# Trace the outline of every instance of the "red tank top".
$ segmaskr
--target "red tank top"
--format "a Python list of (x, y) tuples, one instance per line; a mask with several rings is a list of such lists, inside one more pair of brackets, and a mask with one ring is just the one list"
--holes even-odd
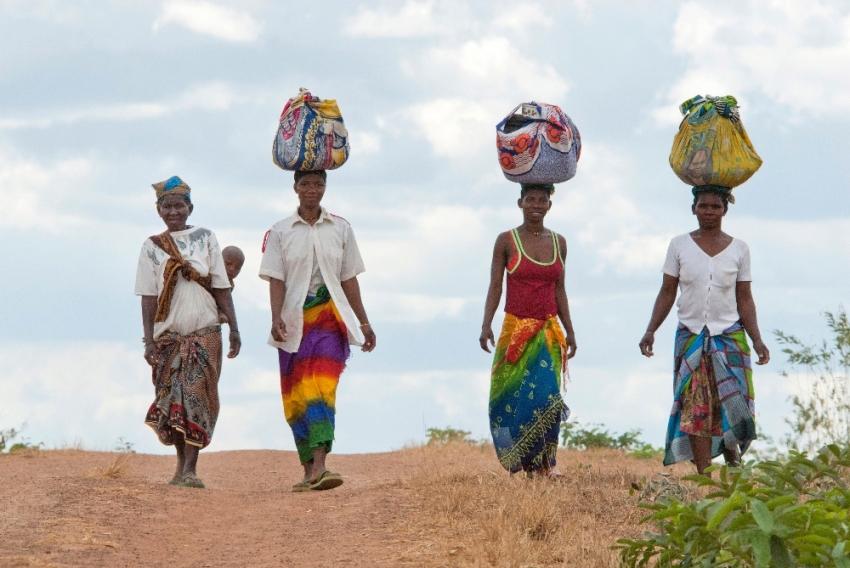
[(522, 243), (517, 231), (514, 228), (511, 232), (514, 252), (507, 266), (507, 285), (505, 311), (517, 317), (544, 320), (551, 316), (556, 316), (558, 312), (555, 296), (555, 287), (557, 280), (564, 270), (564, 266), (560, 253), (559, 239), (554, 231), (550, 231), (553, 240), (554, 258), (548, 263), (538, 262), (528, 257), (523, 248)]

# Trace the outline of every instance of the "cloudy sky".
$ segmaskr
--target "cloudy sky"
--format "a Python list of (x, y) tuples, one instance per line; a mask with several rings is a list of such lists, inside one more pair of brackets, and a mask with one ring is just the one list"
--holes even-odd
[(153, 395), (149, 369), (142, 357), (140, 308), (132, 289), (139, 248), (146, 237), (162, 230), (150, 184), (176, 174), (191, 184), (196, 208), (190, 222), (213, 229), (222, 243), (242, 246), (248, 261), (234, 292), (244, 344), (240, 358), (226, 361), (221, 381), (222, 411), (211, 450), (294, 447), (282, 416), (275, 352), (265, 344), (270, 320), (266, 285), (257, 277), (263, 233), (296, 206), (290, 176), (272, 165), (270, 149), (281, 107), (302, 85), (321, 97), (337, 99), (351, 134), (351, 159), (330, 177), (324, 205), (353, 224), (367, 266), (360, 283), (379, 346), (372, 354), (355, 353), (339, 387), (338, 452), (386, 451), (424, 438), (425, 428), (452, 426), (486, 437), (489, 356), (477, 347), (493, 241), (498, 233), (520, 223), (516, 186), (503, 178), (494, 153), (494, 127), (517, 103), (534, 99), (561, 105), (581, 130), (584, 148), (576, 178), (558, 188), (547, 224), (569, 240), (567, 284), (579, 348), (567, 401), (579, 422), (643, 430), (645, 439), (661, 446), (671, 401), (673, 314), (657, 335), (657, 357), (646, 361), (637, 348), (661, 280), (660, 269), (669, 238), (695, 228), (688, 190), (666, 164), (682, 100), (697, 94), (737, 95), (745, 124), (765, 166), (739, 190), (724, 227), (750, 244), (759, 321), (775, 360), (756, 371), (757, 410), (767, 432), (780, 435), (793, 383), (779, 376), (785, 361), (770, 331), (778, 328), (815, 341), (824, 335), (821, 312), (845, 301), (850, 273), (850, 167), (846, 147), (850, 108), (850, 4), (836, 0), (756, 0), (737, 2), (544, 2), (433, 0), (299, 3), (264, 0), (69, 1), (0, 0), (0, 401), (0, 429), (27, 424), (26, 437), (56, 447), (79, 440), (88, 448), (109, 450), (120, 436), (144, 452), (165, 452), (142, 421)]

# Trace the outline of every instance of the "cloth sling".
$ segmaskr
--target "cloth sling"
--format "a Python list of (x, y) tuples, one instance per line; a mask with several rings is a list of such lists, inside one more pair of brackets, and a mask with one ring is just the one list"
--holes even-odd
[(183, 259), (176, 244), (169, 231), (165, 231), (161, 234), (149, 237), (153, 244), (169, 255), (163, 274), (163, 290), (159, 297), (154, 323), (165, 322), (170, 312), (171, 305), (178, 278), (178, 274), (182, 273), (183, 277), (187, 280), (196, 282), (212, 295), (211, 283), (212, 275), (201, 276), (195, 268), (187, 261)]

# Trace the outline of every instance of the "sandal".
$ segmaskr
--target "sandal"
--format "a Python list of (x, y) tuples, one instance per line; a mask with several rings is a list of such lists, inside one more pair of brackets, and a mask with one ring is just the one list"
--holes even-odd
[(329, 470), (325, 469), (320, 474), (316, 482), (310, 485), (310, 490), (315, 490), (320, 491), (333, 489), (343, 484), (343, 480), (340, 475)]
[(182, 475), (175, 473), (175, 474), (169, 482), (168, 480), (168, 485), (175, 486), (179, 485), (179, 484), (182, 480)]
[(309, 477), (308, 477), (292, 486), (292, 492), (301, 492), (310, 491), (312, 483)]
[(203, 489), (205, 486), (201, 479), (195, 476), (189, 475), (184, 475), (181, 482), (177, 483), (178, 486), (185, 487), (199, 488)]

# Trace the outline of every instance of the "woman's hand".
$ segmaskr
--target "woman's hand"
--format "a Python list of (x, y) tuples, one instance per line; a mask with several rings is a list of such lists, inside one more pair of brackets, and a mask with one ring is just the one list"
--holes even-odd
[(495, 341), (493, 332), (491, 326), (482, 326), (482, 331), (479, 340), (480, 345), (483, 350), (489, 353), (492, 353), (488, 345), (495, 347)]
[(287, 333), (286, 326), (282, 318), (278, 317), (273, 318), (271, 333), (274, 340), (278, 342), (284, 342), (287, 337)]
[(238, 330), (231, 330), (229, 334), (229, 338), (230, 348), (227, 357), (232, 359), (236, 357), (239, 353), (241, 349), (241, 338), (240, 334)]
[(145, 344), (144, 358), (149, 365), (153, 367), (157, 364), (159, 355), (155, 343), (151, 342)]
[(361, 330), (364, 335), (365, 340), (361, 348), (362, 352), (371, 352), (375, 348), (376, 344), (376, 335), (373, 330), (370, 324), (366, 324), (361, 326)]
[(647, 331), (640, 342), (639, 346), (642, 354), (647, 357), (651, 357), (654, 355), (653, 351), (654, 337), (654, 333)]
[(577, 349), (577, 345), (573, 334), (571, 334), (566, 338), (567, 348), (568, 348), (567, 355), (568, 359), (572, 359), (576, 354)]
[(769, 350), (761, 339), (753, 340), (753, 351), (755, 351), (758, 356), (758, 360), (756, 364), (761, 365), (767, 364), (769, 362), (770, 358)]

